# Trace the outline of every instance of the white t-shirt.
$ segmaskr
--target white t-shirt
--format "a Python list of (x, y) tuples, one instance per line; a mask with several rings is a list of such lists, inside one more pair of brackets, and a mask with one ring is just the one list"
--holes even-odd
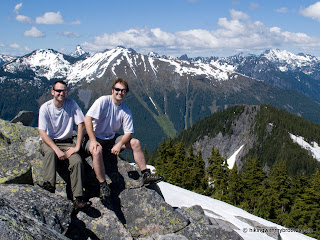
[(98, 98), (93, 104), (88, 111), (86, 115), (87, 115), (93, 118), (93, 128), (96, 137), (105, 140), (114, 138), (115, 134), (117, 133), (121, 126), (122, 126), (124, 133), (134, 133), (133, 123), (132, 119), (132, 115), (130, 110), (127, 105), (123, 103), (118, 107), (112, 100), (112, 95), (108, 95), (104, 96)]
[(42, 130), (46, 130), (48, 135), (52, 139), (58, 139), (62, 140), (72, 138), (73, 134), (73, 126), (74, 122), (77, 125), (84, 122), (84, 117), (83, 113), (77, 103), (73, 99), (65, 98), (64, 104), (61, 108), (57, 108), (53, 103), (53, 99), (46, 102), (41, 106), (39, 112), (39, 116), (38, 129)]

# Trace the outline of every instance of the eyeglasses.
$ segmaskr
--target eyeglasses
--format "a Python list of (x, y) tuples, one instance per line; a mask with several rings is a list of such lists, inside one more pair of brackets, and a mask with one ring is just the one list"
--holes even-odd
[(67, 91), (68, 90), (56, 89), (52, 89), (56, 92), (61, 93), (61, 92), (66, 93)]
[(121, 91), (121, 93), (127, 93), (127, 89), (114, 88), (114, 90), (118, 92)]

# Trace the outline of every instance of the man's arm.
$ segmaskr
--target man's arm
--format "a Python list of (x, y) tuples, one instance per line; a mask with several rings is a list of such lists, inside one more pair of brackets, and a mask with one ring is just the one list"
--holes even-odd
[(112, 153), (116, 155), (120, 155), (119, 154), (122, 148), (125, 144), (129, 142), (132, 137), (132, 133), (128, 133), (124, 134), (120, 141), (116, 144), (115, 144), (111, 150), (111, 154)]
[(84, 136), (84, 132), (85, 126), (83, 121), (82, 123), (78, 124), (77, 131), (77, 141), (75, 147), (70, 147), (67, 149), (66, 156), (68, 158), (73, 154), (78, 152), (80, 149)]
[(65, 154), (54, 142), (47, 134), (45, 130), (43, 130), (39, 129), (39, 134), (41, 138), (56, 154), (60, 161), (61, 160), (65, 160), (67, 158)]
[(96, 151), (99, 146), (102, 148), (102, 147), (99, 142), (98, 143), (94, 134), (93, 128), (93, 124), (92, 122), (93, 118), (87, 115), (86, 115), (84, 119), (85, 127), (90, 140), (90, 144), (89, 148), (90, 152), (95, 151)]

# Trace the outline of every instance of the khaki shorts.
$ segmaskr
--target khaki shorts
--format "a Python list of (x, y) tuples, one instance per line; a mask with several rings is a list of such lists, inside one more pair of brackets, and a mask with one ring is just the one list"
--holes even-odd
[[(114, 145), (120, 141), (122, 139), (123, 135), (116, 134), (114, 138), (113, 139), (105, 140), (104, 140), (97, 138), (96, 139), (101, 145), (103, 149), (103, 151), (109, 153)], [(91, 142), (88, 136), (89, 135), (85, 135), (84, 140), (83, 147), (87, 154), (90, 154), (89, 147)]]

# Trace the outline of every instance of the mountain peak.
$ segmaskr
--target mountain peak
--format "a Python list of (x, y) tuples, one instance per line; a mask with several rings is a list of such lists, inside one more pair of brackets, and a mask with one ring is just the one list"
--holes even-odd
[(69, 54), (71, 56), (77, 58), (82, 56), (87, 53), (82, 49), (83, 48), (79, 45), (77, 45), (76, 50), (73, 52)]

